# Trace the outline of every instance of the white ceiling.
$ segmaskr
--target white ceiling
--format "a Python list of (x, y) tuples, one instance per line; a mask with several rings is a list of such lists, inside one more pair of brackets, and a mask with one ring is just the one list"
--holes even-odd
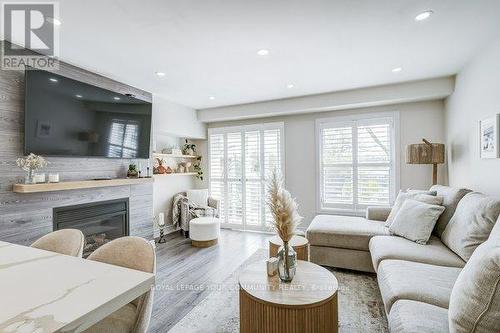
[[(171, 100), (197, 109), (320, 93), (448, 75), (457, 73), (471, 57), (500, 31), (500, 0), (300, 0), (148, 0), (88, 0), (70, 1), (60, 1), (61, 59), (163, 96)], [(435, 13), (429, 20), (421, 22), (413, 20), (417, 13), (431, 8)], [(263, 48), (269, 49), (270, 55), (263, 57), (256, 55), (256, 51)], [(403, 72), (393, 74), (390, 69), (403, 66)], [(166, 72), (166, 76), (162, 78), (155, 76), (156, 71)], [(293, 83), (295, 87), (287, 90), (287, 83)]]

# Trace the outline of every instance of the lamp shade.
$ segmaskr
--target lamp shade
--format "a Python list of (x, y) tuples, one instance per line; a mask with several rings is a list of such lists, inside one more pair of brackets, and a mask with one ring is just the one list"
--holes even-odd
[(406, 163), (409, 164), (440, 164), (444, 163), (445, 155), (445, 145), (438, 143), (423, 143), (419, 144), (411, 144), (407, 146)]

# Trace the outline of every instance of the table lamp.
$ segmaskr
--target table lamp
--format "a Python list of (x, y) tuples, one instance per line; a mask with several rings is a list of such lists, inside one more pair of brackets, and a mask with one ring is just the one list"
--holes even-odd
[(425, 139), (421, 140), (425, 143), (415, 144), (411, 144), (407, 146), (406, 163), (409, 164), (432, 164), (433, 166), (432, 184), (434, 185), (437, 184), (437, 164), (441, 164), (444, 163), (445, 153), (445, 145), (440, 143), (432, 143)]

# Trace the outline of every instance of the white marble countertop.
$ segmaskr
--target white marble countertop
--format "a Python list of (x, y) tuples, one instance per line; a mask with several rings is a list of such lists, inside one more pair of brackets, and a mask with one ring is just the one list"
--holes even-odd
[(34, 332), (38, 333), (61, 332), (79, 332), (89, 327), (149, 290), (154, 283), (154, 275), (152, 274), (41, 250), (0, 241), (0, 332)]

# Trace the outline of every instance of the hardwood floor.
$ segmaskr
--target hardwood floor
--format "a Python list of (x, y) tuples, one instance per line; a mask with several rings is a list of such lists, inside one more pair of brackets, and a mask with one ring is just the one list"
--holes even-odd
[(192, 246), (190, 240), (183, 237), (177, 232), (167, 236), (167, 242), (163, 244), (157, 244), (157, 273), (154, 306), (150, 326), (150, 332), (155, 333), (166, 332), (172, 327), (211, 292), (207, 287), (222, 282), (232, 273), (249, 257), (258, 249), (268, 247), (267, 239), (272, 235), (261, 233), (256, 233), (226, 230), (222, 229), (218, 245), (208, 248), (196, 248)]

